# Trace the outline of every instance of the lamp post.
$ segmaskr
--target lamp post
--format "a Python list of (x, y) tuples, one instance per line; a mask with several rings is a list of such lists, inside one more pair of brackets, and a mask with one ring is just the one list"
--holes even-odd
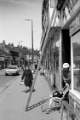
[(33, 64), (34, 59), (33, 46), (33, 20), (31, 19), (25, 19), (25, 21), (30, 21), (31, 23), (31, 34), (32, 46), (32, 66)]

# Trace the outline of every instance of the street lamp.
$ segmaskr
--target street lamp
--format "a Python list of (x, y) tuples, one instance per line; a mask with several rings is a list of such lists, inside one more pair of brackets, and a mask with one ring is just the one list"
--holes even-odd
[(30, 21), (31, 23), (31, 33), (32, 45), (32, 66), (33, 64), (34, 59), (33, 50), (33, 20), (31, 19), (25, 19), (25, 21)]

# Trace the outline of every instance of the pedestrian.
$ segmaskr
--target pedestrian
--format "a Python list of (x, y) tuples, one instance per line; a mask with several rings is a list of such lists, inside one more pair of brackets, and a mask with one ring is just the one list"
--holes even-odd
[(64, 63), (63, 66), (62, 78), (62, 82), (63, 92), (63, 99), (67, 101), (68, 103), (69, 101), (69, 92), (71, 81), (70, 68), (69, 63)]
[(62, 78), (62, 90), (56, 90), (54, 91), (53, 89), (51, 96), (50, 94), (51, 99), (49, 101), (49, 107), (50, 109), (53, 105), (54, 99), (56, 97), (61, 99), (59, 100), (66, 100), (69, 104), (69, 92), (71, 80), (70, 75), (70, 67), (68, 63), (64, 63), (63, 65)]
[(22, 66), (22, 70), (24, 71), (24, 63)]
[(26, 65), (22, 75), (22, 78), (20, 79), (24, 80), (24, 84), (25, 86), (30, 88), (31, 89), (33, 79), (33, 75), (31, 70), (29, 66), (30, 65)]

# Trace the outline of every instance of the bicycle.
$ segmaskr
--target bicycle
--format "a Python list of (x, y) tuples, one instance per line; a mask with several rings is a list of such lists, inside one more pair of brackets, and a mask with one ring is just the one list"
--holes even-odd
[(56, 97), (50, 97), (50, 99), (48, 99), (45, 103), (41, 105), (41, 111), (47, 114), (49, 114), (53, 111), (59, 110), (57, 111), (59, 111), (61, 107), (62, 103), (62, 98)]

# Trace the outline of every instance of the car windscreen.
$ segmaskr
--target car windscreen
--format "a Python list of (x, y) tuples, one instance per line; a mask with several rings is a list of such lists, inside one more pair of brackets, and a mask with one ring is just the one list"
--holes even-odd
[(13, 66), (9, 66), (8, 69), (17, 69), (17, 67)]

